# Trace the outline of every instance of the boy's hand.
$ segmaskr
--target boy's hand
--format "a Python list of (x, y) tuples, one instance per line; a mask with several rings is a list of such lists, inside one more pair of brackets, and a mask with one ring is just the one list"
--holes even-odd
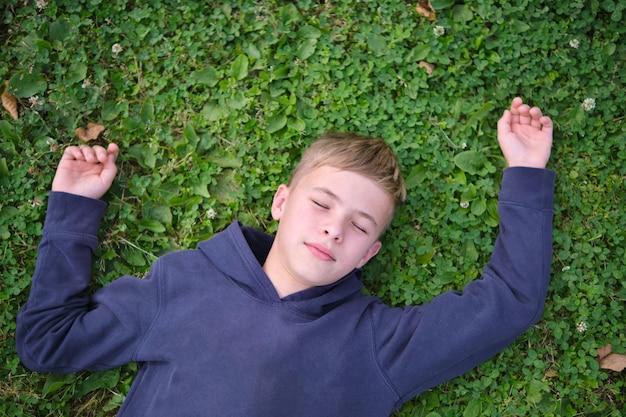
[(510, 110), (505, 110), (503, 115), (498, 122), (498, 139), (500, 147), (509, 167), (520, 166), (538, 168), (545, 168), (549, 158), (552, 141), (553, 125), (551, 119), (547, 116), (542, 116), (541, 110), (536, 107), (531, 107), (523, 103), (521, 98), (516, 97), (512, 102)]
[(111, 186), (117, 172), (115, 160), (119, 152), (118, 145), (110, 144), (107, 149), (100, 146), (91, 147), (86, 145), (73, 146), (66, 148), (57, 169), (52, 185), (52, 191), (59, 191), (97, 199), (103, 196)]

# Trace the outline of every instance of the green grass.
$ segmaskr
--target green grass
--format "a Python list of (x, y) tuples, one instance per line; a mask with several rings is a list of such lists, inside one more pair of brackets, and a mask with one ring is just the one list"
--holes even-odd
[[(94, 288), (124, 274), (143, 275), (157, 255), (192, 246), (222, 229), (234, 219), (273, 232), (277, 226), (270, 221), (269, 206), (274, 189), (287, 178), (303, 147), (325, 130), (338, 130), (383, 137), (397, 150), (409, 187), (408, 204), (398, 212), (382, 251), (366, 270), (368, 290), (394, 305), (422, 303), (449, 288), (459, 288), (478, 276), (489, 255), (498, 226), (494, 209), (503, 163), (495, 138), (495, 122), (516, 94), (547, 111), (557, 125), (550, 168), (558, 171), (553, 275), (543, 320), (495, 358), (467, 374), (418, 397), (403, 407), (397, 416), (619, 416), (626, 397), (624, 374), (598, 368), (595, 350), (611, 342), (615, 352), (626, 353), (626, 216), (624, 208), (626, 169), (626, 46), (623, 2), (616, 0), (559, 2), (539, 1), (432, 1), (439, 21), (432, 23), (415, 13), (415, 3), (402, 1), (237, 1), (208, 5), (203, 1), (51, 0), (41, 9), (35, 1), (9, 0), (0, 8), (0, 81), (10, 80), (10, 91), (19, 98), (20, 119), (14, 120), (3, 110), (0, 121), (0, 325), (0, 416), (114, 415), (132, 381), (134, 365), (106, 372), (65, 376), (34, 374), (21, 367), (14, 348), (15, 315), (27, 296), (53, 171), (64, 146), (78, 143), (73, 130), (94, 121), (107, 126), (101, 142), (115, 141), (122, 149), (119, 177), (111, 192), (95, 269)], [(429, 76), (419, 61), (433, 63), (435, 71)], [(582, 108), (587, 98), (595, 99), (594, 108)]]

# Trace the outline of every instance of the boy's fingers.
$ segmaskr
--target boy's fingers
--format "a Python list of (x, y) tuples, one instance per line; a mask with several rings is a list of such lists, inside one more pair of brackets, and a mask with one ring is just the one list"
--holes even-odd
[(109, 155), (106, 149), (100, 146), (94, 146), (93, 150), (98, 162), (102, 163), (106, 163), (109, 159)]
[(519, 114), (519, 123), (522, 124), (530, 124), (531, 122), (530, 108), (528, 105), (524, 104), (518, 108)]
[(65, 149), (62, 158), (66, 160), (69, 159), (75, 160), (76, 159), (83, 159), (82, 157), (83, 155), (81, 151), (78, 147), (74, 146), (70, 146)]
[(518, 124), (520, 121), (520, 116), (518, 110), (512, 108), (510, 112), (511, 114), (510, 123), (513, 124)]
[(511, 116), (510, 123), (519, 123), (520, 119), (519, 120), (520, 113), (519, 109), (520, 107), (523, 103), (522, 99), (518, 97), (516, 97), (512, 100), (511, 104), (510, 111)]
[(519, 97), (516, 97), (512, 100), (511, 105), (511, 110), (517, 109), (517, 108), (523, 104), (523, 100)]
[(74, 146), (67, 147), (61, 159), (66, 159), (83, 160), (88, 162), (97, 163), (105, 163), (108, 158), (108, 153), (106, 149), (100, 146), (96, 146), (92, 147), (87, 145), (82, 145), (78, 147)]
[(97, 161), (97, 157), (95, 149), (87, 145), (81, 145), (80, 148), (80, 152), (82, 152), (83, 158), (85, 160), (88, 162), (93, 162)]
[(541, 129), (542, 125), (541, 120), (542, 115), (541, 110), (537, 107), (532, 107), (529, 112), (531, 117), (531, 118), (530, 122), (531, 126)]
[(548, 133), (552, 134), (553, 130), (553, 123), (550, 117), (546, 116), (541, 116), (540, 120), (542, 127), (542, 131), (546, 131)]

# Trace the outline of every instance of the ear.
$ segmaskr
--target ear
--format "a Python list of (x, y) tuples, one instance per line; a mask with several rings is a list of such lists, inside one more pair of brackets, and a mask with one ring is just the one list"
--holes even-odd
[(290, 191), (288, 186), (282, 183), (278, 188), (274, 196), (271, 209), (271, 213), (274, 220), (280, 220)]
[(357, 268), (361, 268), (362, 267), (373, 257), (377, 254), (382, 246), (382, 244), (380, 241), (376, 241), (368, 250), (361, 260), (359, 262), (357, 266)]

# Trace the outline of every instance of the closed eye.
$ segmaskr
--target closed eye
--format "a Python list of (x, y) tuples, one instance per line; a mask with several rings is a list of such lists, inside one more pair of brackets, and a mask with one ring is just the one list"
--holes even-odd
[(315, 205), (319, 207), (324, 209), (328, 209), (329, 207), (326, 205), (316, 200), (311, 200)]
[(368, 234), (368, 231), (364, 228), (358, 224), (357, 223), (353, 223), (354, 227), (359, 231), (365, 234)]

